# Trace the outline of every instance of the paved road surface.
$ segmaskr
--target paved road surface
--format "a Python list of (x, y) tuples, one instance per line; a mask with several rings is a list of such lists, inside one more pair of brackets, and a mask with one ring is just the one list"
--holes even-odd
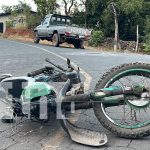
[[(101, 75), (110, 68), (120, 64), (139, 61), (150, 63), (150, 56), (125, 54), (121, 53), (94, 52), (87, 50), (81, 50), (66, 48), (55, 48), (48, 45), (44, 45), (40, 44), (38, 45), (30, 43), (22, 43), (5, 40), (0, 39), (0, 74), (5, 73), (10, 73), (15, 76), (19, 75), (26, 75), (27, 73), (40, 68), (46, 65), (44, 59), (48, 57), (54, 62), (61, 65), (64, 65), (64, 60), (56, 56), (57, 55), (70, 58), (71, 60), (81, 67), (92, 76), (94, 80), (93, 80), (90, 90), (92, 90), (95, 84), (98, 80)], [(102, 131), (107, 133), (109, 141), (107, 145), (99, 148), (94, 148), (74, 143), (68, 137), (63, 131), (60, 126), (57, 120), (52, 116), (51, 120), (52, 120), (49, 124), (41, 126), (40, 124), (36, 122), (26, 121), (18, 126), (17, 125), (17, 129), (11, 125), (0, 123), (0, 150), (6, 149), (7, 150), (35, 150), (42, 150), (46, 146), (45, 150), (106, 150), (130, 150), (134, 149), (141, 150), (149, 150), (150, 143), (150, 137), (143, 139), (139, 140), (135, 140), (125, 139), (119, 138), (112, 134), (101, 126), (96, 119), (94, 115), (92, 110), (88, 110), (83, 112), (79, 117), (78, 124), (83, 127), (97, 131)], [(55, 53), (55, 55), (50, 54), (49, 52)]]

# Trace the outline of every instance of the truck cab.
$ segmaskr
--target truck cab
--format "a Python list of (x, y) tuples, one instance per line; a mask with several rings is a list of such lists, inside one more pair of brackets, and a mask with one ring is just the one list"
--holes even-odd
[(71, 17), (67, 16), (65, 16), (54, 14), (48, 14), (50, 15), (46, 15), (46, 16), (39, 26), (37, 27), (38, 33), (39, 36), (48, 37), (50, 36), (51, 38), (51, 36), (48, 31), (49, 31), (50, 26), (51, 27), (54, 27), (58, 25), (71, 25)]

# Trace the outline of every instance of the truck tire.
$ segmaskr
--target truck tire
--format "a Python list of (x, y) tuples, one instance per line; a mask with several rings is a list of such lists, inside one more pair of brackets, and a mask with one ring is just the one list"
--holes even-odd
[(58, 33), (54, 33), (52, 40), (52, 43), (54, 47), (59, 47), (59, 43), (60, 45), (59, 41), (59, 37)]
[(34, 43), (37, 43), (37, 45), (40, 41), (40, 39), (38, 35), (38, 32), (35, 32)]
[(84, 42), (82, 41), (75, 41), (74, 44), (73, 44), (76, 49), (84, 49)]

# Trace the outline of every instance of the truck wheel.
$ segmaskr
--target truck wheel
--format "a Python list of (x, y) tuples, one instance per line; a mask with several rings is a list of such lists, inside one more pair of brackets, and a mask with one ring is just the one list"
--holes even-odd
[(84, 49), (84, 41), (80, 41), (80, 49)]
[(84, 42), (82, 41), (75, 41), (77, 42), (73, 42), (75, 43), (73, 44), (75, 48), (80, 49), (78, 48), (83, 49), (84, 49)]
[(37, 45), (40, 41), (40, 39), (38, 35), (38, 32), (35, 32), (34, 43), (37, 43)]
[(56, 33), (53, 35), (52, 42), (53, 46), (58, 47), (59, 47), (59, 38), (58, 33)]

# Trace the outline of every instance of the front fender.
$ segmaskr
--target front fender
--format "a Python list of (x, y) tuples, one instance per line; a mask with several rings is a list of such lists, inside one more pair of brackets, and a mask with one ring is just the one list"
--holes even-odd
[(51, 94), (55, 92), (54, 88), (46, 83), (42, 82), (32, 82), (32, 83), (25, 87), (22, 93), (21, 97), (23, 102), (29, 102), (34, 98), (44, 96)]

